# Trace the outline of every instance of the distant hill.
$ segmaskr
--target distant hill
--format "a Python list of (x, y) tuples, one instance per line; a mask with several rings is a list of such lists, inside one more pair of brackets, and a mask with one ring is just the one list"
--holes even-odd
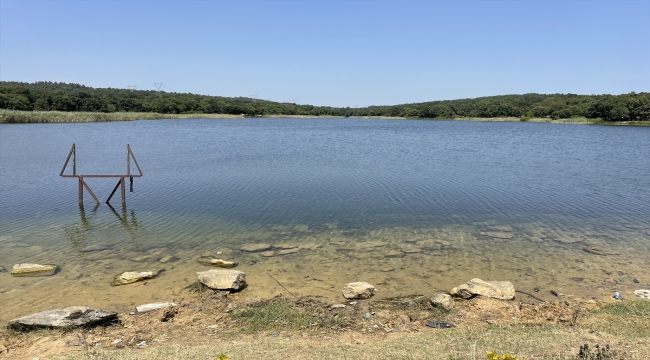
[(243, 97), (206, 96), (188, 93), (176, 93), (110, 88), (94, 88), (76, 84), (49, 82), (37, 82), (33, 83), (0, 81), (0, 109), (35, 111), (134, 112), (151, 112), (165, 114), (188, 114), (209, 113), (255, 116), (278, 115), (333, 116), (381, 116), (430, 119), (515, 117), (519, 118), (548, 117), (553, 119), (577, 117), (600, 118), (609, 121), (650, 120), (650, 93), (633, 93), (617, 95), (536, 94), (508, 95), (385, 106), (372, 106), (364, 108), (347, 108), (281, 103)]

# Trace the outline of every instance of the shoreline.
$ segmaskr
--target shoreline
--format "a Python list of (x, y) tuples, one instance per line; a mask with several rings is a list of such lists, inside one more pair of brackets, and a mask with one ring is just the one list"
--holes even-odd
[(412, 120), (433, 121), (440, 120), (494, 122), (532, 122), (541, 123), (568, 124), (614, 125), (623, 126), (650, 126), (650, 121), (623, 121), (617, 122), (605, 121), (601, 119), (575, 118), (562, 119), (538, 118), (525, 119), (512, 117), (498, 118), (486, 118), (458, 117), (447, 119), (414, 118), (379, 116), (352, 116), (348, 117), (338, 116), (286, 115), (274, 115), (254, 116), (223, 114), (170, 114), (127, 112), (104, 113), (94, 112), (70, 112), (48, 111), (21, 111), (0, 109), (0, 124), (50, 123), (73, 123), (151, 120), (186, 119), (233, 119), (270, 118), (275, 119), (279, 118), (298, 119), (323, 119), (327, 118), (344, 119), (405, 120)]
[[(650, 300), (622, 300), (577, 302), (569, 298), (551, 302), (535, 302), (516, 300), (499, 300), (481, 296), (466, 300), (455, 300), (456, 305), (450, 312), (430, 306), (427, 296), (400, 298), (345, 301), (346, 307), (334, 307), (314, 298), (290, 299), (283, 295), (257, 302), (244, 302), (238, 293), (222, 294), (218, 292), (190, 290), (185, 293), (188, 298), (172, 307), (140, 314), (121, 312), (116, 321), (101, 325), (62, 330), (48, 329), (33, 331), (0, 330), (0, 354), (9, 359), (41, 357), (64, 359), (140, 359), (217, 358), (221, 353), (230, 359), (264, 358), (275, 359), (295, 358), (308, 359), (325, 357), (371, 359), (381, 358), (484, 359), (489, 350), (498, 354), (512, 354), (518, 359), (546, 358), (561, 359), (575, 359), (582, 344), (609, 346), (614, 359), (646, 359), (650, 352), (650, 324), (646, 321), (650, 313)], [(453, 328), (431, 328), (425, 324), (432, 320), (453, 324)]]

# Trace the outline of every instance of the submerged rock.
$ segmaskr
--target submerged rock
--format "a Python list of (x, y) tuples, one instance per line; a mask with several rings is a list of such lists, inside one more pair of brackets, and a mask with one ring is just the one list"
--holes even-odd
[(37, 328), (50, 328), (73, 327), (96, 324), (116, 319), (118, 313), (97, 309), (91, 308), (84, 306), (73, 306), (65, 308), (49, 310), (33, 314), (9, 321), (7, 325), (11, 328), (21, 330)]
[(452, 297), (448, 294), (444, 294), (440, 293), (442, 294), (436, 294), (432, 296), (429, 300), (432, 306), (436, 307), (440, 307), (448, 311), (454, 308), (454, 301)]
[(166, 263), (173, 260), (174, 258), (174, 257), (170, 255), (165, 255), (167, 256), (163, 256), (159, 261), (161, 263)]
[(280, 250), (286, 250), (298, 248), (298, 246), (297, 245), (287, 244), (275, 244), (273, 247)]
[(8, 271), (2, 266), (0, 266), (0, 273)]
[(489, 232), (480, 232), (480, 235), (486, 236), (494, 238), (503, 239), (510, 239), (513, 237), (513, 233), (503, 232), (487, 231)]
[(352, 283), (348, 283), (345, 287), (342, 292), (343, 296), (348, 299), (366, 299), (371, 297), (374, 293), (375, 287), (365, 282), (354, 282)]
[(490, 225), (492, 226), (487, 226), (487, 230), (491, 231), (502, 232), (510, 232), (513, 230), (512, 227), (504, 225)]
[(422, 249), (419, 247), (409, 244), (408, 244), (401, 247), (401, 251), (408, 254), (411, 253), (418, 253), (422, 252)]
[(389, 250), (384, 256), (388, 258), (392, 258), (403, 257), (404, 255), (404, 253), (400, 251), (396, 250)]
[(276, 255), (276, 252), (274, 251), (264, 251), (259, 253), (259, 255), (263, 257), (272, 257)]
[(562, 237), (554, 239), (557, 242), (559, 242), (567, 244), (572, 244), (577, 243), (582, 241), (582, 239), (573, 237)]
[(278, 251), (278, 255), (284, 255), (296, 253), (300, 251), (300, 249), (298, 248), (291, 248), (293, 249), (288, 249), (280, 250)]
[(241, 251), (252, 252), (258, 252), (262, 251), (269, 250), (273, 247), (269, 244), (259, 243), (261, 244), (249, 244), (245, 245), (240, 248)]
[(238, 263), (233, 261), (228, 261), (221, 259), (206, 257), (201, 257), (197, 259), (198, 262), (204, 265), (210, 265), (225, 268), (230, 268), (234, 267), (238, 265)]
[(640, 290), (635, 290), (634, 293), (637, 296), (641, 298), (648, 299), (650, 299), (650, 290), (642, 289), (638, 289)]
[(493, 298), (504, 300), (512, 300), (515, 296), (515, 292), (514, 285), (508, 281), (484, 281), (475, 277), (468, 282), (452, 289), (449, 293), (453, 296), (468, 299), (478, 295)]
[(152, 270), (141, 271), (137, 271), (125, 272), (114, 277), (114, 281), (110, 284), (113, 286), (125, 285), (153, 278), (161, 271), (157, 269), (150, 269)]
[(56, 273), (58, 269), (57, 265), (48, 264), (46, 265), (37, 264), (29, 263), (15, 264), (11, 270), (11, 274), (15, 276), (47, 276), (52, 275)]
[(219, 290), (231, 290), (235, 291), (243, 289), (246, 286), (245, 273), (237, 270), (214, 269), (202, 272), (197, 272), (199, 282), (212, 289)]
[(611, 250), (595, 247), (585, 247), (583, 250), (586, 252), (598, 255), (605, 256), (620, 255), (620, 253)]

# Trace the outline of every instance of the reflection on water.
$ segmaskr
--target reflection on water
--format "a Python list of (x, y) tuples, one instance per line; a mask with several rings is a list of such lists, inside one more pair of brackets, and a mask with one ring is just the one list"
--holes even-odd
[[(53, 307), (85, 305), (125, 312), (140, 303), (184, 299), (184, 288), (196, 279), (196, 272), (208, 268), (197, 262), (198, 257), (212, 255), (239, 262), (238, 269), (246, 272), (249, 287), (241, 293), (248, 299), (272, 297), (283, 291), (273, 277), (296, 296), (318, 296), (330, 301), (341, 301), (341, 288), (349, 281), (367, 281), (378, 287), (378, 298), (446, 290), (472, 278), (513, 281), (517, 289), (551, 301), (549, 290), (575, 298), (610, 298), (616, 290), (631, 298), (633, 289), (650, 288), (650, 191), (646, 185), (650, 170), (650, 129), (542, 124), (494, 124), (450, 122), (333, 120), (299, 121), (266, 119), (245, 121), (190, 120), (95, 124), (0, 126), (0, 183), (0, 265), (7, 271), (17, 262), (56, 263), (62, 270), (52, 277), (16, 278), (0, 269), (0, 321)], [(125, 207), (97, 206), (87, 209), (77, 207), (75, 187), (57, 177), (61, 160), (72, 142), (94, 152), (80, 151), (79, 165), (86, 172), (113, 172), (101, 161), (122, 153), (124, 141), (132, 144), (147, 172)], [(111, 288), (113, 277), (123, 271), (151, 269), (165, 269), (155, 280)], [(264, 256), (239, 250), (242, 244), (267, 243), (274, 247)], [(115, 185), (94, 178), (92, 187), (102, 193)]]

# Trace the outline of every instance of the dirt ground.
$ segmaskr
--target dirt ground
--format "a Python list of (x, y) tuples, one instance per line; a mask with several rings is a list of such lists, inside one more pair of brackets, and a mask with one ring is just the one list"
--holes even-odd
[[(417, 341), (418, 336), (432, 336), (443, 339), (470, 333), (475, 339), (491, 332), (512, 331), (512, 338), (525, 335), (530, 343), (536, 342), (534, 333), (544, 337), (545, 331), (558, 331), (577, 336), (562, 342), (544, 341), (554, 349), (539, 349), (544, 353), (571, 356), (584, 339), (590, 339), (594, 342), (607, 341), (620, 349), (629, 349), (620, 359), (650, 359), (650, 339), (640, 340), (631, 351), (629, 343), (635, 339), (616, 329), (605, 333), (594, 331), (602, 322), (595, 313), (606, 304), (595, 301), (581, 302), (560, 298), (552, 302), (541, 303), (528, 296), (512, 301), (504, 301), (481, 297), (465, 300), (456, 300), (454, 309), (448, 312), (432, 307), (428, 302), (428, 296), (390, 299), (371, 299), (345, 303), (346, 308), (330, 308), (330, 305), (313, 299), (288, 299), (281, 296), (261, 302), (246, 303), (236, 294), (197, 292), (192, 300), (174, 307), (143, 314), (120, 314), (118, 321), (100, 326), (67, 330), (41, 330), (26, 332), (3, 329), (0, 333), (0, 357), (10, 359), (91, 358), (95, 359), (148, 358), (174, 358), (182, 355), (161, 355), (161, 349), (197, 347), (183, 356), (214, 359), (220, 354), (215, 352), (222, 348), (231, 352), (230, 359), (256, 357), (251, 349), (258, 348), (263, 344), (267, 347), (266, 358), (274, 358), (272, 351), (277, 351), (279, 358), (298, 358), (327, 357), (346, 346), (353, 358), (371, 358), (369, 346), (384, 354), (400, 347), (399, 342)], [(452, 344), (439, 348), (443, 359), (483, 358), (474, 340), (474, 347), (469, 343), (461, 354), (444, 354)], [(405, 358), (437, 358), (425, 355), (419, 356), (416, 344), (404, 353)], [(429, 320), (453, 324), (453, 328), (433, 328), (426, 325)], [(277, 348), (271, 341), (281, 344), (278, 339), (284, 339), (291, 349)], [(535, 358), (530, 349), (518, 348), (527, 359)], [(212, 347), (209, 351), (196, 350), (206, 346)], [(496, 342), (492, 348), (502, 348)], [(381, 350), (383, 346), (389, 346), (390, 350)], [(249, 349), (242, 353), (242, 346)], [(487, 343), (499, 341), (487, 339)], [(549, 325), (555, 328), (543, 328)]]

